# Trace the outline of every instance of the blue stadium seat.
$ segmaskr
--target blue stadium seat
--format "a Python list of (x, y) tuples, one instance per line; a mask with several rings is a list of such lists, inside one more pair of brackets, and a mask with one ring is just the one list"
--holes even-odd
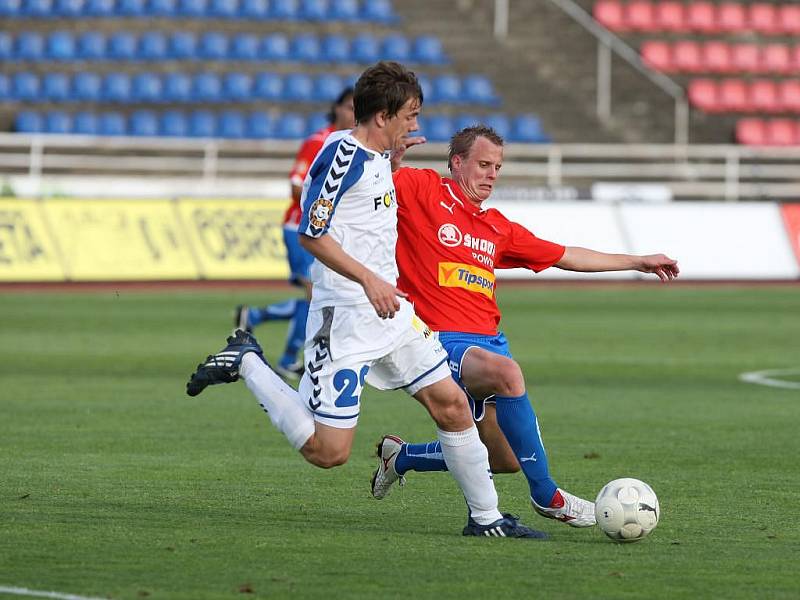
[(70, 99), (70, 84), (69, 77), (64, 73), (54, 72), (43, 74), (42, 83), (42, 90), (41, 94), (44, 99), (53, 102), (63, 102)]
[(90, 31), (81, 34), (78, 39), (77, 44), (77, 58), (84, 60), (100, 60), (106, 57), (106, 38), (102, 33), (95, 31)]
[(145, 110), (140, 110), (132, 113), (129, 118), (128, 131), (130, 135), (138, 136), (153, 137), (158, 135), (159, 129), (158, 119), (156, 115), (153, 111)]
[(426, 75), (417, 73), (417, 78), (423, 93), (424, 103), (428, 106), (436, 104), (437, 101), (435, 95), (431, 79)]
[(12, 18), (21, 16), (22, 10), (21, 0), (0, 0), (0, 17), (5, 18), (11, 17)]
[(319, 61), (321, 56), (321, 49), (319, 40), (316, 35), (309, 33), (301, 33), (294, 36), (290, 43), (290, 60), (306, 63), (315, 63)]
[(72, 120), (72, 124), (71, 133), (82, 135), (97, 135), (99, 126), (97, 115), (94, 113), (86, 111), (82, 111), (75, 114)]
[(344, 35), (336, 34), (329, 34), (323, 38), (321, 42), (320, 57), (322, 61), (337, 64), (345, 63), (349, 62), (350, 52), (350, 42)]
[(113, 17), (115, 13), (115, 0), (86, 0), (86, 3), (84, 7), (84, 14), (93, 17), (106, 18)]
[(252, 91), (252, 96), (260, 100), (273, 101), (277, 101), (283, 98), (283, 91), (284, 85), (282, 77), (279, 74), (271, 72), (261, 72), (256, 75)]
[(67, 31), (57, 31), (50, 34), (47, 39), (46, 52), (47, 57), (53, 60), (62, 61), (70, 61), (75, 59), (76, 53), (76, 42), (72, 33)]
[(8, 32), (0, 31), (0, 61), (8, 61), (13, 59), (14, 55), (14, 42), (12, 36)]
[(313, 100), (314, 82), (310, 76), (304, 73), (299, 73), (295, 72), (287, 75), (284, 79), (283, 99), (292, 102), (308, 102)]
[(141, 60), (148, 61), (161, 61), (166, 59), (168, 55), (168, 39), (164, 33), (157, 31), (149, 31), (142, 34), (138, 41), (137, 57)]
[(483, 119), (475, 114), (467, 113), (460, 113), (452, 119), (453, 130), (456, 131), (482, 123)]
[(257, 21), (269, 19), (270, 15), (269, 10), (269, 5), (268, 0), (241, 0), (239, 11), (239, 16), (244, 19)]
[(248, 101), (251, 97), (251, 91), (253, 84), (252, 78), (249, 74), (243, 73), (228, 73), (224, 75), (223, 84), (223, 95), (226, 100), (236, 102), (241, 102)]
[(134, 102), (148, 103), (159, 102), (163, 100), (163, 84), (160, 76), (156, 74), (147, 72), (142, 72), (135, 75), (132, 81), (132, 98)]
[(187, 137), (189, 134), (189, 125), (186, 116), (182, 111), (165, 111), (161, 116), (159, 122), (159, 135), (173, 137)]
[(247, 119), (246, 130), (246, 137), (261, 139), (264, 138), (268, 138), (272, 136), (273, 122), (269, 113), (261, 111), (257, 111), (249, 114)]
[(192, 112), (189, 118), (189, 135), (193, 137), (214, 137), (216, 134), (216, 118), (212, 112), (205, 110), (198, 110)]
[(331, 0), (328, 12), (328, 19), (334, 21), (355, 22), (360, 20), (359, 4), (358, 0)]
[(4, 74), (0, 72), (0, 102), (5, 102), (12, 98), (12, 92), (11, 83), (8, 77)]
[(44, 59), (44, 53), (45, 45), (43, 37), (39, 33), (33, 32), (22, 32), (17, 35), (15, 42), (15, 55), (17, 60), (30, 61), (38, 61)]
[(75, 18), (82, 17), (84, 12), (85, 4), (85, 0), (56, 0), (54, 7), (55, 14), (61, 17), (70, 18)]
[(288, 113), (283, 113), (278, 119), (273, 132), (273, 137), (280, 139), (299, 139), (305, 137), (306, 133), (306, 122), (301, 114), (290, 112)]
[(27, 2), (23, 3), (23, 14), (30, 18), (48, 18), (54, 16), (53, 4), (52, 0), (27, 0)]
[(239, 6), (238, 0), (211, 0), (210, 5), (208, 8), (208, 15), (214, 18), (233, 19), (238, 16)]
[(328, 19), (329, 8), (328, 0), (301, 0), (301, 4), (299, 10), (299, 17), (301, 20), (322, 22)]
[(464, 100), (469, 103), (479, 104), (487, 106), (497, 106), (500, 104), (499, 99), (494, 92), (491, 82), (486, 76), (473, 74), (465, 77), (462, 82), (462, 88), (464, 96)]
[(85, 72), (79, 72), (73, 77), (71, 95), (76, 101), (95, 102), (101, 99), (102, 81), (99, 75), (95, 73)]
[(551, 141), (549, 136), (543, 131), (540, 120), (536, 115), (530, 114), (521, 114), (512, 119), (512, 128), (510, 136), (510, 141), (524, 143), (543, 143)]
[(229, 52), (229, 57), (235, 60), (250, 61), (259, 60), (259, 39), (256, 35), (247, 33), (241, 33), (235, 35), (231, 41)]
[(146, 10), (149, 15), (155, 17), (170, 18), (176, 16), (178, 12), (177, 0), (149, 0), (146, 6)]
[(429, 141), (436, 142), (448, 142), (455, 130), (454, 124), (449, 117), (442, 115), (431, 115), (426, 118), (425, 124), (424, 135)]
[(190, 101), (192, 98), (192, 80), (190, 76), (184, 73), (169, 73), (164, 76), (162, 96), (163, 95), (165, 101), (181, 103)]
[(224, 111), (219, 115), (217, 135), (224, 138), (244, 138), (246, 134), (246, 124), (245, 117), (238, 111)]
[(272, 33), (262, 38), (260, 46), (260, 57), (264, 60), (275, 62), (283, 62), (289, 60), (289, 51), (290, 45), (288, 37), (281, 33)]
[(116, 14), (120, 16), (131, 17), (142, 17), (146, 15), (145, 4), (145, 0), (117, 0), (116, 9)]
[(113, 72), (106, 75), (103, 81), (101, 96), (102, 99), (108, 102), (125, 103), (131, 101), (132, 89), (132, 83), (129, 75), (125, 73)]
[(128, 61), (132, 61), (136, 58), (137, 44), (137, 38), (133, 33), (126, 31), (119, 31), (112, 34), (108, 40), (107, 51), (107, 57), (113, 60)]
[(39, 113), (32, 111), (21, 111), (15, 115), (14, 126), (14, 131), (21, 133), (26, 133), (30, 134), (35, 133), (42, 133), (44, 130), (44, 121), (42, 117)]
[(70, 134), (72, 127), (71, 118), (67, 113), (60, 111), (50, 111), (45, 116), (45, 120), (44, 129), (46, 133), (53, 134)]
[(101, 114), (98, 120), (97, 131), (98, 135), (109, 136), (124, 136), (126, 133), (126, 125), (124, 116), (122, 114), (115, 112), (106, 112)]
[(270, 13), (270, 18), (277, 20), (296, 20), (298, 17), (299, 9), (297, 0), (271, 0)]
[(194, 33), (183, 31), (173, 32), (170, 38), (169, 45), (169, 54), (171, 58), (179, 60), (190, 59), (194, 58), (197, 53), (197, 39)]
[(412, 44), (411, 61), (424, 64), (441, 65), (449, 62), (445, 54), (440, 40), (434, 36), (424, 35), (415, 38)]
[(438, 102), (457, 104), (462, 102), (461, 93), (462, 89), (460, 80), (457, 76), (449, 74), (444, 74), (438, 76), (433, 79), (434, 94)]
[(309, 115), (306, 121), (306, 137), (309, 136), (319, 130), (326, 127), (330, 124), (327, 113), (316, 113)]
[(379, 41), (374, 35), (367, 33), (361, 33), (354, 37), (351, 44), (350, 53), (351, 59), (357, 63), (368, 64), (374, 63), (379, 59), (380, 51), (380, 45)]
[(316, 77), (313, 94), (313, 100), (321, 102), (331, 102), (336, 99), (345, 87), (342, 77), (332, 73), (324, 73)]
[(484, 119), (484, 124), (492, 128), (502, 137), (506, 139), (510, 137), (512, 128), (511, 121), (505, 114), (499, 113), (495, 113), (486, 116)]
[(219, 77), (216, 73), (208, 72), (203, 72), (194, 75), (192, 90), (194, 100), (202, 102), (216, 102), (222, 100), (222, 85)]
[(392, 5), (390, 0), (364, 0), (362, 6), (360, 14), (361, 20), (375, 22), (385, 24), (393, 24), (399, 21), (393, 10)]
[(404, 35), (398, 34), (392, 34), (383, 39), (381, 57), (383, 59), (401, 62), (408, 62), (411, 54), (411, 45), (409, 41)]
[(199, 57), (206, 60), (226, 60), (228, 53), (228, 39), (225, 34), (218, 32), (206, 32), (201, 37), (199, 41), (198, 52)]
[(192, 18), (201, 18), (206, 16), (207, 12), (207, 0), (179, 0), (178, 8), (177, 12), (180, 16)]
[(21, 101), (34, 101), (39, 100), (41, 85), (38, 76), (30, 72), (18, 72), (13, 75), (11, 85), (13, 97)]

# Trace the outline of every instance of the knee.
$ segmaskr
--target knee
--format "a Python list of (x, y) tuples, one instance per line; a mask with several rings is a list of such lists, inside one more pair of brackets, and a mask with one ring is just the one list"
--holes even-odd
[(462, 426), (465, 421), (471, 424), (472, 420), (470, 415), (466, 398), (461, 391), (457, 389), (455, 393), (441, 396), (431, 403), (430, 408), (431, 415), (435, 421), (441, 428), (445, 428), (449, 430), (458, 430), (452, 428)]
[(513, 360), (510, 359), (502, 361), (494, 372), (493, 382), (494, 394), (501, 396), (519, 396), (525, 393), (525, 386), (524, 379), (520, 366)]
[(320, 453), (310, 456), (305, 456), (309, 461), (316, 466), (325, 469), (330, 469), (345, 464), (349, 458), (349, 450), (338, 450), (336, 451), (329, 451), (324, 453)]

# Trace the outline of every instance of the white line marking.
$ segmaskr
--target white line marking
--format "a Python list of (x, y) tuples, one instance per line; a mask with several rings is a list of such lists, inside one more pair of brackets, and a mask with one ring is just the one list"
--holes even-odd
[(800, 374), (800, 368), (794, 368), (790, 369), (776, 369), (741, 373), (738, 378), (744, 382), (757, 384), (787, 389), (800, 389), (800, 382), (790, 381), (786, 381), (776, 377), (795, 375)]
[(101, 598), (89, 597), (50, 591), (42, 591), (32, 590), (25, 588), (0, 586), (0, 593), (23, 596), (45, 598), (49, 598), (59, 600), (108, 600)]

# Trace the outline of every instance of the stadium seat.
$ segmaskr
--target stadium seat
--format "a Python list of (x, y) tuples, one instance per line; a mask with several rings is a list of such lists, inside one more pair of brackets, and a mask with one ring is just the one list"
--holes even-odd
[(132, 113), (129, 118), (128, 129), (129, 134), (135, 136), (154, 137), (158, 135), (159, 131), (158, 117), (153, 111), (145, 110), (140, 110)]
[(691, 2), (688, 7), (686, 22), (688, 27), (693, 31), (706, 34), (717, 32), (715, 8), (711, 2), (705, 1), (698, 1), (696, 2)]
[(687, 92), (688, 98), (692, 106), (705, 112), (714, 112), (719, 110), (718, 94), (717, 85), (713, 80), (707, 79), (695, 79), (689, 82)]
[(326, 103), (333, 102), (339, 95), (345, 87), (343, 79), (339, 76), (333, 73), (324, 73), (316, 77), (314, 84), (313, 96), (313, 100)]
[(791, 73), (794, 69), (791, 53), (789, 47), (783, 44), (776, 44), (772, 43), (762, 47), (761, 54), (760, 71), (765, 73), (784, 74)]
[(214, 137), (216, 134), (216, 118), (212, 112), (205, 110), (196, 110), (191, 113), (189, 117), (189, 123), (188, 132), (190, 137)]
[(14, 129), (16, 132), (29, 134), (38, 133), (42, 133), (44, 130), (44, 121), (42, 117), (39, 113), (32, 111), (21, 111), (15, 115), (14, 124)]
[(280, 139), (297, 139), (305, 137), (306, 133), (306, 123), (304, 118), (298, 113), (288, 112), (290, 113), (283, 113), (278, 119), (273, 130), (273, 137)]
[(340, 64), (349, 62), (350, 56), (350, 42), (344, 35), (338, 34), (330, 34), (321, 39), (320, 58), (323, 61), (335, 64)]
[(457, 76), (448, 74), (436, 76), (433, 80), (434, 94), (438, 102), (457, 104), (461, 103), (462, 99), (461, 95), (462, 91), (461, 81)]
[(11, 61), (14, 57), (14, 41), (11, 35), (5, 31), (0, 31), (0, 61)]
[(22, 10), (21, 0), (0, 0), (0, 18), (13, 18), (21, 16)]
[(785, 112), (800, 113), (800, 81), (794, 79), (782, 81), (778, 85), (779, 97), (779, 101)]
[(197, 51), (200, 58), (211, 61), (218, 60), (226, 60), (228, 53), (228, 39), (225, 34), (218, 32), (205, 32), (200, 38)]
[(244, 19), (256, 21), (265, 20), (270, 17), (268, 0), (241, 0), (239, 11), (239, 16)]
[(765, 128), (765, 137), (766, 144), (773, 146), (791, 146), (798, 144), (797, 133), (797, 126), (792, 120), (786, 119), (774, 119), (767, 122)]
[(179, 0), (177, 12), (179, 16), (190, 18), (201, 18), (206, 16), (208, 3), (207, 0)]
[(75, 114), (72, 120), (72, 124), (71, 133), (81, 135), (97, 135), (98, 131), (98, 119), (95, 113), (87, 111), (82, 111)]
[(415, 38), (412, 45), (411, 61), (418, 62), (423, 64), (440, 65), (445, 64), (449, 62), (445, 54), (440, 40), (433, 36), (423, 35)]
[(429, 141), (434, 142), (448, 142), (455, 131), (455, 127), (451, 118), (445, 115), (432, 115), (427, 117), (424, 123), (424, 129), (422, 132)]
[(48, 18), (54, 15), (52, 0), (26, 0), (28, 1), (23, 3), (23, 14), (30, 18)]
[(223, 95), (224, 99), (234, 102), (243, 102), (251, 99), (251, 91), (253, 83), (252, 78), (248, 73), (225, 73), (223, 80)]
[(143, 17), (146, 15), (145, 6), (145, 0), (116, 0), (116, 13), (118, 16), (131, 17)]
[(270, 5), (270, 18), (276, 20), (297, 20), (299, 13), (299, 6), (297, 0), (271, 0)]
[(487, 126), (495, 130), (495, 132), (505, 139), (511, 135), (512, 126), (511, 121), (505, 114), (499, 113), (494, 113), (483, 118), (483, 123)]
[(473, 74), (465, 77), (462, 82), (462, 90), (465, 102), (487, 106), (497, 106), (500, 102), (494, 91), (491, 81), (487, 77), (482, 75)]
[(469, 113), (460, 113), (451, 118), (451, 121), (454, 133), (465, 128), (483, 124), (483, 118), (475, 114)]
[(685, 21), (685, 9), (683, 3), (672, 0), (668, 0), (656, 3), (654, 16), (656, 28), (660, 31), (679, 33), (686, 32), (687, 28)]
[(387, 60), (391, 60), (399, 62), (405, 62), (409, 61), (411, 53), (411, 45), (409, 41), (404, 35), (398, 34), (393, 34), (384, 38), (381, 47), (381, 58)]
[(652, 3), (648, 0), (632, 0), (627, 4), (625, 12), (625, 17), (627, 24), (629, 30), (648, 33), (653, 32), (657, 30), (657, 24), (655, 19), (655, 15)]
[(362, 2), (360, 14), (360, 19), (366, 21), (374, 22), (389, 25), (394, 24), (399, 21), (393, 11), (392, 5), (390, 0), (366, 0)]
[(690, 40), (680, 40), (673, 45), (673, 63), (678, 72), (687, 73), (697, 73), (703, 71), (703, 65), (700, 46), (697, 42)]
[(754, 73), (758, 71), (760, 67), (760, 51), (758, 45), (751, 43), (741, 43), (737, 44), (733, 44), (731, 48), (731, 66), (733, 71), (744, 73)]
[(4, 74), (0, 72), (0, 102), (6, 102), (12, 98), (12, 90), (11, 83), (8, 77)]
[(45, 115), (44, 132), (51, 134), (70, 134), (72, 126), (70, 117), (67, 113), (60, 111), (50, 111)]
[(783, 4), (778, 10), (778, 22), (781, 26), (782, 30), (785, 35), (797, 36), (800, 35), (800, 5), (794, 4)]
[(162, 95), (165, 101), (176, 103), (187, 102), (192, 99), (192, 80), (190, 76), (184, 73), (169, 73), (164, 75)]
[(43, 99), (52, 102), (63, 102), (70, 99), (70, 81), (67, 74), (59, 72), (51, 72), (43, 75), (42, 80), (42, 87), (41, 94)]
[(753, 111), (765, 113), (772, 113), (781, 112), (782, 108), (776, 84), (772, 80), (758, 80), (752, 81), (749, 88), (751, 105)]
[(168, 39), (164, 33), (157, 31), (149, 31), (142, 34), (138, 41), (137, 58), (146, 61), (162, 61), (166, 59), (168, 55)]
[(512, 122), (511, 141), (523, 143), (546, 143), (550, 141), (549, 137), (543, 130), (540, 119), (536, 115), (529, 114), (515, 116)]
[(328, 0), (301, 0), (299, 8), (299, 17), (301, 20), (322, 22), (329, 19), (329, 11)]
[(216, 73), (210, 72), (203, 72), (193, 75), (192, 91), (193, 99), (200, 102), (219, 102), (222, 98), (222, 84), (220, 78)]
[(260, 40), (255, 34), (245, 33), (235, 34), (230, 43), (229, 55), (233, 60), (248, 61), (254, 61), (259, 59), (259, 48)]
[(739, 79), (724, 79), (719, 84), (717, 92), (718, 103), (714, 110), (724, 112), (747, 112), (752, 110), (748, 88), (745, 82)]
[(243, 138), (246, 134), (246, 124), (244, 116), (239, 111), (223, 111), (219, 116), (218, 123), (217, 136), (225, 138)]
[(709, 72), (726, 74), (732, 72), (731, 54), (729, 45), (725, 42), (714, 40), (704, 43), (702, 47), (702, 62), (704, 71)]
[(73, 77), (71, 95), (76, 100), (86, 102), (95, 102), (101, 99), (102, 85), (101, 77), (97, 73), (83, 72), (79, 72)]
[(239, 11), (238, 0), (210, 0), (210, 4), (208, 7), (208, 16), (221, 19), (232, 19), (237, 18)]
[(260, 44), (260, 56), (263, 60), (275, 62), (283, 62), (289, 60), (290, 52), (290, 43), (288, 38), (285, 34), (279, 33), (272, 33), (263, 37)]
[(746, 118), (737, 121), (735, 131), (735, 138), (738, 143), (750, 146), (763, 146), (766, 142), (765, 125), (762, 119), (758, 118)]
[(317, 112), (317, 113), (310, 114), (306, 120), (306, 137), (327, 126), (330, 124), (327, 114)]
[(432, 81), (429, 76), (418, 72), (417, 78), (423, 93), (424, 103), (429, 106), (437, 103), (437, 101)]
[(36, 74), (29, 72), (18, 72), (13, 75), (11, 84), (12, 96), (19, 101), (35, 101), (39, 99), (41, 86), (40, 80)]
[(272, 137), (273, 122), (269, 113), (261, 111), (257, 111), (249, 114), (247, 118), (246, 129), (246, 133), (247, 137), (260, 139)]
[(148, 103), (159, 102), (163, 100), (163, 84), (160, 76), (156, 74), (147, 72), (144, 72), (135, 74), (132, 80), (132, 89), (131, 93), (133, 102)]
[(46, 50), (46, 54), (47, 58), (58, 61), (69, 61), (74, 60), (76, 53), (76, 43), (73, 34), (67, 31), (57, 31), (50, 34), (47, 39)]
[(122, 114), (115, 112), (103, 112), (98, 119), (98, 125), (97, 129), (98, 135), (109, 136), (122, 136), (126, 134), (126, 125), (124, 116)]
[(132, 81), (127, 73), (112, 72), (106, 75), (103, 81), (101, 97), (104, 101), (111, 102), (125, 103), (131, 101), (132, 91)]
[(136, 59), (137, 43), (137, 39), (133, 33), (126, 31), (119, 31), (112, 34), (108, 40), (107, 52), (108, 58), (113, 60), (130, 61)]
[(380, 44), (378, 40), (374, 35), (367, 33), (360, 33), (353, 38), (350, 48), (350, 56), (353, 61), (362, 64), (370, 64), (375, 62), (379, 59), (380, 53)]
[(354, 22), (360, 20), (360, 13), (358, 0), (331, 0), (329, 8), (329, 19), (333, 21)]
[(748, 18), (749, 28), (763, 35), (778, 35), (782, 33), (782, 27), (777, 20), (777, 13), (773, 4), (761, 2), (757, 2), (749, 5)]
[(45, 43), (43, 38), (39, 33), (33, 32), (20, 32), (15, 39), (15, 56), (17, 60), (26, 61), (38, 61), (44, 58)]
[(280, 101), (283, 97), (283, 89), (284, 85), (282, 77), (279, 74), (271, 72), (261, 72), (256, 75), (251, 92), (253, 97), (260, 100), (273, 101)]
[(292, 102), (308, 102), (313, 100), (314, 82), (308, 74), (295, 72), (287, 74), (284, 80), (283, 99)]
[(319, 39), (312, 33), (299, 33), (292, 38), (290, 42), (289, 55), (290, 60), (311, 64), (319, 62), (321, 58), (321, 48)]
[(87, 16), (99, 18), (109, 18), (114, 16), (115, 8), (115, 0), (86, 0), (86, 3), (84, 7), (84, 12)]
[(159, 119), (159, 127), (158, 131), (160, 136), (179, 137), (187, 137), (189, 130), (188, 122), (185, 114), (180, 111), (171, 110), (163, 112)]
[(180, 60), (196, 58), (197, 50), (197, 38), (193, 32), (179, 31), (172, 34), (169, 41), (169, 56), (174, 59)]
[(593, 17), (602, 25), (611, 31), (622, 32), (626, 31), (626, 25), (623, 4), (617, 0), (600, 0), (599, 2), (595, 2), (593, 6)]
[(722, 32), (727, 33), (737, 33), (746, 31), (748, 27), (747, 22), (746, 12), (743, 5), (739, 2), (722, 2), (717, 9), (717, 29)]
[(146, 9), (148, 14), (153, 17), (168, 18), (175, 17), (178, 12), (177, 0), (148, 0)]
[(102, 33), (95, 31), (83, 32), (78, 38), (77, 45), (77, 58), (84, 60), (100, 60), (106, 57), (106, 37)]
[(672, 59), (672, 48), (668, 42), (657, 40), (648, 40), (643, 43), (640, 50), (642, 59), (645, 64), (652, 69), (663, 72), (668, 73), (672, 72), (675, 68)]

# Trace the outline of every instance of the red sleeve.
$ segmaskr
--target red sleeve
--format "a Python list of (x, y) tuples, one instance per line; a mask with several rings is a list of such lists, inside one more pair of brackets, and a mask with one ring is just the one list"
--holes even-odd
[(296, 156), (295, 161), (289, 176), (292, 185), (301, 186), (312, 163), (317, 154), (322, 147), (325, 139), (323, 136), (313, 135), (302, 144)]
[(495, 268), (527, 268), (536, 272), (542, 271), (556, 264), (563, 257), (565, 246), (538, 238), (531, 232), (521, 225), (507, 220), (505, 225), (508, 229), (508, 234)]
[(393, 179), (396, 191), (398, 206), (410, 206), (426, 199), (431, 196), (431, 191), (437, 190), (441, 184), (441, 177), (436, 171), (429, 169), (419, 169), (407, 167), (402, 167), (393, 173)]

